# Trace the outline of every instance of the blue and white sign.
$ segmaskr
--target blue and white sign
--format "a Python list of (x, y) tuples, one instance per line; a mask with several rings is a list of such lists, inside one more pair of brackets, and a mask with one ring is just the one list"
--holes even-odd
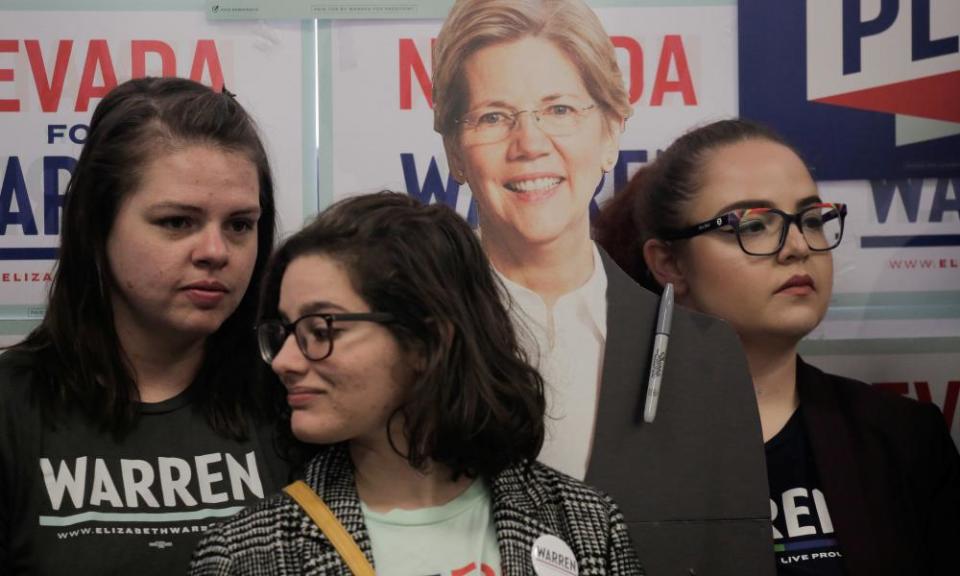
[(772, 125), (802, 152), (818, 180), (871, 179), (960, 175), (960, 3), (955, 0), (740, 0), (739, 9), (740, 115)]

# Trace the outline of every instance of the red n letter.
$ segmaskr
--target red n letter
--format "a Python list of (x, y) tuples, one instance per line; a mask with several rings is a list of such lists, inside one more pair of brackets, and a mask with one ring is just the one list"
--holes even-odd
[[(650, 103), (651, 106), (658, 106), (662, 105), (663, 96), (665, 92), (680, 92), (683, 97), (684, 104), (688, 106), (697, 104), (697, 100), (692, 82), (683, 44), (682, 37), (678, 35), (666, 35), (664, 41)], [(674, 63), (677, 71), (677, 78), (674, 82), (667, 79), (669, 72), (671, 59)]]
[(212, 90), (222, 91), (224, 83), (223, 74), (219, 57), (214, 40), (207, 40), (198, 40), (194, 58), (190, 74), (190, 79), (200, 83), (205, 63), (209, 71)]
[(146, 54), (149, 52), (154, 53), (160, 56), (162, 68), (161, 75), (164, 77), (176, 76), (176, 60), (174, 52), (170, 46), (164, 42), (156, 40), (133, 40), (131, 46), (132, 74), (132, 78), (142, 78), (146, 76)]
[(411, 73), (415, 74), (418, 82), (429, 106), (433, 108), (431, 79), (412, 39), (402, 37), (399, 41), (399, 64), (400, 110), (408, 110), (412, 108), (412, 96)]
[[(107, 41), (102, 39), (96, 39), (89, 42), (87, 55), (82, 74), (75, 107), (75, 111), (80, 112), (88, 110), (90, 98), (101, 98), (117, 85), (116, 77)], [(99, 65), (104, 83), (101, 87), (93, 85), (96, 69)]]
[(611, 36), (610, 39), (613, 45), (617, 48), (622, 48), (626, 50), (628, 54), (629, 68), (629, 102), (632, 104), (636, 103), (642, 96), (644, 78), (643, 77), (643, 53), (642, 48), (638, 41), (632, 37), (622, 36)]

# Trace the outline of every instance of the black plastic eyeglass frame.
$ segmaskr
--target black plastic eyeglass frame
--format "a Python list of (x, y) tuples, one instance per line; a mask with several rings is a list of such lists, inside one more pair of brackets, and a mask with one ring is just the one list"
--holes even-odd
[[(296, 337), (296, 326), (302, 321), (309, 318), (324, 318), (328, 331), (332, 333), (335, 321), (366, 321), (384, 324), (391, 323), (395, 319), (391, 313), (369, 312), (367, 313), (320, 313), (306, 314), (289, 323), (285, 323), (276, 319), (262, 322), (256, 326), (257, 341), (261, 357), (266, 363), (270, 364), (291, 334), (295, 336), (297, 345), (304, 357), (313, 361), (318, 361), (328, 358), (334, 351), (334, 339), (330, 337), (327, 353), (321, 357), (315, 358), (309, 355), (302, 341)], [(280, 347), (273, 351), (269, 350), (271, 334), (267, 331), (279, 326), (283, 331), (283, 337), (280, 341)]]
[[(847, 206), (843, 203), (817, 203), (806, 207), (794, 214), (790, 214), (775, 208), (755, 208), (763, 211), (778, 214), (784, 221), (777, 246), (773, 251), (760, 253), (750, 251), (746, 249), (741, 238), (739, 223), (746, 210), (740, 210), (728, 212), (708, 220), (681, 230), (668, 233), (664, 235), (664, 240), (677, 240), (691, 238), (720, 228), (724, 226), (731, 226), (735, 233), (740, 248), (749, 255), (760, 256), (767, 256), (779, 253), (783, 247), (791, 224), (796, 224), (808, 247), (812, 251), (823, 252), (831, 250), (840, 244), (843, 236), (845, 218), (847, 214)], [(836, 212), (836, 216), (840, 221), (840, 233), (835, 244), (827, 248), (816, 248), (812, 246), (804, 233), (802, 220), (802, 216), (813, 209), (833, 208)]]

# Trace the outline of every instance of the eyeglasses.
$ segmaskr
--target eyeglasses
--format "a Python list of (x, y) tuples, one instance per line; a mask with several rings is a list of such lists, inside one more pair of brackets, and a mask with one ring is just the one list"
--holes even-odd
[(518, 123), (521, 114), (530, 113), (542, 131), (551, 136), (562, 136), (574, 134), (579, 128), (582, 118), (590, 111), (596, 108), (595, 103), (583, 107), (554, 103), (539, 109), (511, 111), (499, 108), (486, 108), (475, 111), (456, 121), (463, 126), (463, 135), (467, 144), (484, 144), (493, 143), (506, 139)]
[(847, 207), (841, 203), (815, 203), (794, 214), (790, 214), (774, 208), (755, 208), (735, 210), (682, 230), (676, 231), (665, 235), (665, 240), (673, 240), (691, 238), (707, 232), (727, 226), (732, 228), (743, 251), (749, 255), (763, 256), (776, 254), (784, 247), (790, 223), (795, 223), (803, 236), (809, 249), (815, 251), (828, 251), (838, 246), (842, 238)]
[(294, 334), (299, 349), (306, 358), (315, 361), (322, 360), (332, 355), (336, 333), (335, 323), (343, 321), (366, 321), (380, 323), (390, 323), (394, 317), (388, 313), (365, 313), (319, 314), (307, 314), (286, 325), (281, 320), (269, 320), (261, 322), (256, 328), (258, 343), (261, 357), (269, 365), (282, 348), (290, 334)]

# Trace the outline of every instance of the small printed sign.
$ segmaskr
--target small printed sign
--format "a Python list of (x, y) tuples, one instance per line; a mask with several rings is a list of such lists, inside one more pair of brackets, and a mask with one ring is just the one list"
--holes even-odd
[(212, 20), (298, 19), (420, 19), (445, 17), (454, 0), (287, 0), (283, 2), (256, 0), (207, 0), (207, 15)]

